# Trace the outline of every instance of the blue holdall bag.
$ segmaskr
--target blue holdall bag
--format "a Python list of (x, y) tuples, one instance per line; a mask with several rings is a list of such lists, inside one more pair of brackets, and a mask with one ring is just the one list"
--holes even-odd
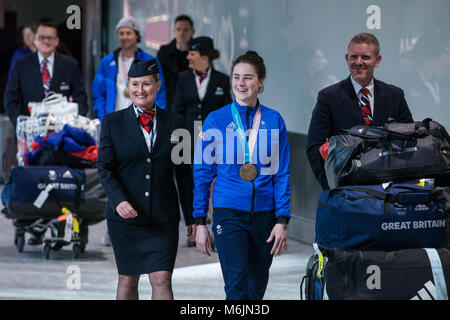
[[(61, 166), (28, 166), (15, 168), (14, 167), (8, 180), (3, 187), (1, 195), (2, 202), (6, 210), (4, 212), (8, 218), (26, 219), (49, 218), (56, 217), (61, 214), (61, 207), (63, 206), (80, 216), (95, 220), (99, 220), (103, 219), (103, 214), (106, 201), (106, 196), (100, 183), (98, 178), (97, 169), (77, 169)], [(53, 188), (48, 192), (48, 196), (40, 208), (35, 206), (35, 202), (42, 193), (50, 184)]]
[(450, 203), (449, 188), (428, 188), (410, 184), (382, 184), (378, 185), (352, 186), (341, 187), (322, 192), (316, 212), (316, 242), (321, 246), (332, 249), (387, 250), (393, 250), (424, 247), (435, 248), (448, 247), (448, 238), (446, 226), (446, 220), (449, 216), (449, 207)]

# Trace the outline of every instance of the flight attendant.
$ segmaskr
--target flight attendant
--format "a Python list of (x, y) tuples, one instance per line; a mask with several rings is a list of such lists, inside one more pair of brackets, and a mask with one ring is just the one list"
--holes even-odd
[(235, 60), (232, 66), (232, 89), (236, 99), (231, 103), (216, 111), (211, 112), (204, 122), (196, 147), (194, 162), (194, 210), (193, 215), (196, 221), (196, 246), (202, 252), (208, 255), (211, 249), (209, 233), (205, 225), (211, 182), (215, 179), (213, 194), (213, 230), (225, 285), (226, 298), (232, 300), (258, 300), (263, 298), (269, 278), (269, 271), (273, 256), (277, 256), (287, 250), (287, 225), (290, 219), (289, 150), (286, 128), (282, 117), (278, 112), (260, 103), (258, 93), (262, 90), (266, 74), (266, 70), (263, 59), (254, 51), (249, 51)]
[(230, 93), (230, 81), (229, 76), (214, 69), (213, 60), (219, 58), (220, 54), (218, 50), (214, 49), (213, 39), (204, 36), (195, 38), (191, 41), (190, 48), (187, 57), (189, 69), (182, 72), (178, 75), (177, 87), (174, 102), (174, 111), (180, 115), (184, 120), (185, 126), (189, 131), (192, 137), (194, 137), (194, 121), (204, 121), (209, 113), (222, 107), (230, 103), (232, 100)]
[[(178, 227), (180, 218), (179, 205), (180, 201), (189, 235), (193, 232), (192, 203), (192, 179), (190, 165), (174, 165), (171, 159), (171, 151), (177, 140), (172, 134), (175, 129), (183, 127), (182, 120), (155, 105), (155, 97), (161, 85), (157, 61), (154, 59), (145, 61), (135, 60), (128, 71), (131, 104), (128, 108), (107, 114), (103, 118), (99, 151), (97, 162), (99, 177), (108, 197), (105, 215), (118, 271), (117, 299), (138, 299), (138, 283), (141, 274), (148, 274), (152, 290), (152, 299), (173, 299), (171, 279), (178, 247)], [(174, 172), (178, 186), (178, 192), (173, 181)]]
[[(218, 109), (230, 103), (232, 100), (230, 93), (230, 81), (229, 76), (214, 69), (213, 61), (220, 57), (220, 52), (214, 48), (213, 38), (202, 36), (193, 39), (190, 44), (190, 48), (187, 57), (189, 69), (179, 73), (173, 107), (174, 112), (178, 113), (184, 120), (184, 126), (189, 131), (191, 138), (191, 158), (193, 158), (194, 147), (196, 140), (196, 135), (201, 129), (201, 124), (206, 118), (210, 112)], [(189, 238), (187, 242), (188, 246), (195, 246), (195, 239)]]

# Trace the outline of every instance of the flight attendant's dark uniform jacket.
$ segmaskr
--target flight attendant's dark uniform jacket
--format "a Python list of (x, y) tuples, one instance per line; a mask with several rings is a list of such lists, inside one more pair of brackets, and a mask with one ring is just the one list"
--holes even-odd
[[(193, 224), (192, 210), (193, 186), (192, 177), (189, 165), (175, 165), (171, 159), (171, 151), (178, 141), (172, 134), (175, 129), (183, 127), (183, 122), (179, 117), (157, 107), (156, 114), (156, 139), (150, 154), (141, 128), (132, 104), (126, 109), (105, 115), (103, 119), (97, 164), (99, 177), (108, 197), (108, 201), (105, 210), (105, 217), (110, 220), (128, 223), (147, 224), (159, 224), (178, 223), (180, 219), (179, 200), (184, 214), (186, 225)], [(115, 209), (121, 201), (128, 201), (137, 212), (137, 218), (124, 219), (118, 215)], [(175, 174), (179, 192), (177, 192), (173, 178)]]
[(199, 97), (194, 73), (191, 69), (181, 72), (178, 77), (176, 93), (173, 105), (173, 110), (181, 116), (184, 120), (185, 128), (188, 129), (194, 142), (197, 137), (194, 137), (194, 121), (204, 121), (209, 113), (222, 107), (232, 102), (232, 99), (230, 93), (230, 80), (228, 76), (212, 68), (206, 93), (202, 101)]

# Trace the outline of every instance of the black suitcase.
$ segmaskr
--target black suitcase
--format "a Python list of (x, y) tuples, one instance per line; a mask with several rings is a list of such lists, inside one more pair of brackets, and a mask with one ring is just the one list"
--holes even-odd
[(388, 123), (384, 127), (356, 126), (348, 130), (342, 130), (343, 134), (331, 137), (325, 165), (327, 180), (331, 188), (347, 185), (355, 185), (383, 183), (389, 181), (401, 181), (419, 178), (436, 178), (436, 185), (448, 185), (450, 181), (450, 138), (445, 128), (438, 123), (428, 118), (420, 122), (408, 123)]
[(346, 250), (329, 250), (321, 248), (323, 253), (329, 258), (325, 268), (326, 292), (330, 300), (448, 300), (448, 288), (450, 288), (450, 252), (448, 248), (432, 249), (408, 249), (396, 251), (368, 251)]

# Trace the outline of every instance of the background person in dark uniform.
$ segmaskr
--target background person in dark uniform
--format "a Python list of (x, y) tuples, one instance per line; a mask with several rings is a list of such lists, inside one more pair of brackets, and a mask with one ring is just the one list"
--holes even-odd
[[(191, 157), (193, 160), (194, 146), (197, 138), (195, 134), (196, 130), (200, 131), (201, 123), (198, 128), (194, 127), (194, 121), (204, 121), (210, 112), (218, 109), (230, 103), (232, 100), (230, 93), (230, 80), (228, 76), (223, 73), (216, 71), (213, 66), (213, 60), (219, 58), (220, 54), (218, 50), (214, 49), (213, 39), (206, 37), (197, 37), (191, 41), (190, 49), (187, 56), (188, 64), (190, 69), (180, 73), (178, 77), (177, 87), (173, 107), (174, 112), (178, 113), (184, 120), (185, 127), (190, 132), (191, 138)], [(195, 238), (191, 237), (187, 242), (188, 246), (195, 246)]]
[(178, 79), (176, 93), (173, 108), (174, 111), (183, 117), (185, 125), (194, 139), (194, 121), (203, 121), (210, 112), (218, 109), (226, 105), (232, 101), (230, 93), (230, 81), (229, 76), (214, 69), (213, 64), (213, 60), (219, 58), (220, 54), (218, 50), (214, 49), (213, 39), (201, 36), (193, 39), (187, 56), (188, 64), (190, 69), (180, 73)]
[(348, 78), (319, 91), (316, 104), (312, 116), (307, 137), (307, 155), (314, 174), (324, 190), (329, 189), (324, 167), (324, 162), (319, 151), (320, 146), (325, 143), (328, 138), (339, 133), (340, 129), (348, 129), (357, 125), (365, 125), (384, 126), (388, 120), (403, 123), (414, 122), (407, 104), (403, 90), (374, 78), (374, 71), (381, 61), (380, 47), (377, 38), (371, 33), (359, 33), (352, 38), (348, 45), (348, 51), (345, 55), (350, 74)]
[(175, 20), (173, 30), (174, 39), (168, 44), (161, 47), (158, 52), (157, 57), (159, 59), (163, 72), (166, 85), (166, 95), (167, 99), (166, 106), (166, 110), (172, 110), (171, 107), (175, 96), (178, 74), (183, 71), (188, 69), (188, 62), (186, 58), (189, 49), (189, 45), (195, 32), (193, 21), (188, 15), (180, 15)]
[[(134, 61), (128, 72), (132, 104), (126, 109), (107, 114), (103, 119), (97, 165), (100, 179), (108, 197), (105, 215), (119, 274), (117, 293), (117, 299), (138, 299), (138, 285), (140, 274), (149, 274), (149, 279), (152, 286), (152, 299), (173, 299), (171, 279), (178, 247), (178, 226), (180, 218), (178, 201), (179, 197), (189, 235), (193, 232), (192, 201), (193, 182), (189, 165), (174, 165), (171, 159), (171, 153), (175, 140), (172, 134), (173, 130), (182, 127), (182, 120), (155, 105), (155, 97), (160, 85), (157, 61), (154, 59), (145, 61)], [(173, 180), (174, 171), (177, 179), (178, 193)]]
[(78, 103), (79, 110), (79, 114), (85, 116), (88, 111), (87, 97), (84, 86), (83, 80), (78, 63), (74, 58), (54, 52), (59, 43), (57, 29), (52, 22), (46, 21), (40, 23), (37, 29), (35, 44), (38, 52), (18, 58), (14, 63), (7, 84), (4, 100), (5, 109), (15, 128), (18, 115), (29, 115), (28, 102), (39, 102), (43, 100), (49, 92), (60, 93)]

